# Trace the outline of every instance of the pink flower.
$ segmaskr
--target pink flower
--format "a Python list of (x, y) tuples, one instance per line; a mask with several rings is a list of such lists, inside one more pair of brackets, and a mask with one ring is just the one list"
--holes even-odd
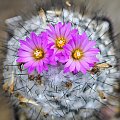
[[(17, 55), (19, 56), (17, 60), (17, 62), (24, 63), (24, 66), (27, 70), (28, 68), (28, 74), (32, 73), (35, 69), (36, 69), (38, 73), (40, 73), (44, 70), (48, 70), (48, 66), (47, 66), (50, 62), (54, 64), (53, 58), (54, 58), (53, 54), (53, 50), (49, 50), (49, 48), (47, 39), (46, 35), (47, 36), (45, 32), (44, 31), (41, 35), (37, 36), (33, 31), (30, 35), (30, 39), (29, 37), (27, 37), (25, 42), (25, 40), (20, 40), (20, 49), (19, 47)], [(50, 57), (51, 55), (53, 56), (51, 57)]]
[(92, 48), (95, 46), (96, 42), (94, 41), (89, 41), (87, 36), (86, 33), (81, 34), (83, 35), (77, 35), (79, 34), (74, 35), (69, 43), (70, 44), (65, 45), (64, 48), (66, 53), (68, 57), (69, 58), (64, 60), (67, 61), (64, 68), (64, 72), (70, 72), (68, 71), (75, 73), (79, 72), (80, 70), (83, 74), (87, 73), (85, 72), (90, 69), (94, 64), (94, 63), (98, 62), (98, 59), (96, 57), (97, 53), (98, 55), (99, 49), (95, 48)]
[(77, 29), (73, 29), (72, 31), (71, 23), (65, 23), (63, 24), (60, 22), (54, 26), (50, 25), (49, 24), (49, 29), (47, 29), (48, 39), (48, 41), (50, 45), (50, 49), (53, 49), (54, 51), (55, 56), (56, 54), (56, 60), (59, 60), (60, 61), (62, 53), (63, 54), (64, 54), (64, 50), (63, 47), (70, 41), (71, 37), (71, 35), (77, 33), (78, 31)]

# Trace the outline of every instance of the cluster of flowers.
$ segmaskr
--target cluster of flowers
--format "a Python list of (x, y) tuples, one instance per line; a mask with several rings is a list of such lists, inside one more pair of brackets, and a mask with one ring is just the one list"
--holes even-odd
[(62, 24), (60, 21), (59, 23), (53, 26), (54, 25), (48, 25), (48, 28), (39, 35), (36, 35), (33, 31), (30, 35), (30, 37), (26, 37), (26, 40), (20, 40), (20, 47), (17, 54), (18, 56), (17, 62), (20, 63), (24, 63), (24, 68), (28, 69), (28, 74), (30, 74), (35, 70), (39, 73), (40, 73), (44, 70), (48, 70), (48, 65), (57, 65), (58, 62), (62, 62), (60, 63), (64, 64), (64, 72), (71, 72), (76, 73), (81, 71), (84, 74), (94, 66), (95, 63), (99, 61), (98, 60), (96, 57), (99, 51), (100, 50), (94, 47), (96, 43), (95, 41), (90, 41), (87, 36), (85, 32), (80, 35), (77, 29), (72, 29), (71, 23), (66, 23)]

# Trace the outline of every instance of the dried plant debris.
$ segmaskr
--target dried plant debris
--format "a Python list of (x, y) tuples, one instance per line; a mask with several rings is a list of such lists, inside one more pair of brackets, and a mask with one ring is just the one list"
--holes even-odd
[(106, 95), (105, 94), (102, 90), (98, 90), (99, 97), (102, 99), (106, 99)]
[[(30, 119), (45, 120), (43, 119), (57, 120), (55, 119), (64, 120), (74, 120), (89, 119), (93, 120), (100, 119), (104, 119), (98, 117), (102, 117), (100, 111), (104, 105), (109, 109), (107, 100), (113, 93), (113, 86), (116, 79), (108, 76), (117, 72), (117, 68), (113, 66), (117, 65), (117, 61), (114, 50), (115, 49), (112, 43), (113, 41), (109, 34), (110, 26), (110, 22), (99, 19), (100, 17), (95, 16), (94, 19), (92, 19), (77, 12), (73, 12), (66, 9), (57, 10), (49, 10), (45, 11), (41, 9), (38, 16), (34, 16), (30, 19), (21, 24), (21, 27), (18, 26), (14, 28), (13, 36), (8, 42), (8, 50), (6, 58), (4, 65), (8, 65), (8, 70), (4, 69), (4, 73), (3, 74), (4, 78), (4, 82), (3, 89), (13, 94), (12, 97), (14, 98), (13, 101), (17, 99), (18, 103), (16, 106), (22, 103), (26, 103), (29, 109), (23, 108), (28, 118)], [(96, 63), (94, 67), (84, 75), (80, 72), (76, 74), (70, 73), (63, 73), (63, 63), (56, 66), (49, 66), (49, 70), (47, 72), (43, 71), (39, 76), (36, 71), (30, 75), (28, 75), (27, 71), (24, 67), (22, 63), (18, 65), (16, 61), (17, 57), (17, 50), (19, 47), (19, 40), (25, 38), (31, 34), (29, 33), (35, 31), (37, 35), (45, 29), (47, 24), (56, 25), (59, 21), (63, 22), (71, 22), (73, 28), (77, 28), (80, 34), (86, 32), (87, 36), (92, 40), (96, 40), (96, 47), (100, 49), (100, 54), (96, 55), (99, 60), (99, 63)], [(66, 5), (70, 7), (72, 4), (68, 1), (66, 1)]]
[(95, 64), (94, 66), (90, 71), (91, 74), (95, 74), (99, 72), (101, 71), (99, 70), (104, 70), (104, 69), (112, 67), (113, 66), (107, 63), (97, 63), (99, 64)]
[(6, 93), (7, 91), (12, 94), (14, 91), (14, 72), (10, 73), (13, 75), (11, 76), (10, 80), (8, 79), (3, 85), (3, 89)]
[(44, 10), (41, 8), (40, 12), (39, 10), (39, 15), (41, 18), (44, 24), (46, 24), (46, 16)]
[(66, 1), (66, 5), (69, 7), (71, 7), (71, 5), (70, 1)]

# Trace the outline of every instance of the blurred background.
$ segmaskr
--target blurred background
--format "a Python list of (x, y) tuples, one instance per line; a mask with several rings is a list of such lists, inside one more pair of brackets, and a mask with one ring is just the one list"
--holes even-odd
[[(35, 7), (34, 3), (39, 4), (43, 3), (47, 6), (49, 6), (50, 0), (0, 0), (0, 42), (1, 40), (0, 44), (5, 44), (3, 43), (7, 40), (8, 36), (7, 32), (6, 32), (3, 30), (6, 26), (4, 22), (7, 19), (15, 16), (22, 15), (26, 15), (34, 10), (35, 10), (36, 5)], [(89, 9), (92, 11), (94, 11), (99, 8), (102, 9), (102, 14), (107, 17), (111, 20), (114, 28), (114, 33), (116, 34), (120, 32), (120, 0), (87, 0), (89, 3)], [(2, 91), (2, 86), (0, 86), (0, 120), (14, 120), (14, 113), (12, 107), (9, 103), (9, 99), (6, 97), (5, 96)], [(2, 62), (2, 58), (5, 57), (3, 52), (1, 50), (0, 55), (0, 63)], [(86, 1), (84, 0), (74, 0), (75, 5), (79, 5), (78, 3), (81, 1)], [(118, 43), (117, 45), (119, 48), (120, 43), (120, 39), (118, 39), (117, 42)], [(0, 73), (0, 82), (2, 82), (2, 73)], [(52, 0), (54, 2), (59, 1), (61, 0)], [(89, 10), (88, 13), (89, 15)], [(62, 0), (64, 1), (66, 0)]]

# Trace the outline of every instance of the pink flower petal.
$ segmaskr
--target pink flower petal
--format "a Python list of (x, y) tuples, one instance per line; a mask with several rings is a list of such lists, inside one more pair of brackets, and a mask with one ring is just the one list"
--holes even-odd
[(81, 45), (83, 41), (82, 38), (82, 36), (80, 35), (76, 35), (77, 38), (76, 38), (75, 42), (76, 48), (80, 48), (81, 50)]
[(48, 66), (44, 64), (44, 70), (48, 71)]
[[(35, 60), (32, 66), (36, 68), (39, 64), (39, 60), (36, 61)], [(40, 61), (41, 61), (41, 60), (40, 59)]]
[(83, 60), (80, 61), (80, 62), (85, 69), (88, 70), (90, 69), (89, 64)]
[(85, 52), (84, 55), (87, 56), (94, 56), (98, 54), (98, 51), (87, 51), (89, 52)]
[(83, 32), (82, 37), (82, 42), (81, 47), (84, 51), (85, 46), (88, 44), (88, 39), (85, 32), (84, 34)]
[(49, 44), (48, 43), (47, 39), (44, 39), (42, 46), (43, 48), (47, 48), (45, 47)]
[(84, 45), (83, 51), (85, 52), (97, 44), (96, 43), (95, 41), (89, 41), (86, 45), (85, 47)]
[(36, 47), (38, 47), (37, 36), (34, 32), (31, 32), (30, 36), (33, 41), (33, 42)]
[(75, 62), (73, 61), (69, 67), (69, 68), (72, 73), (75, 69)]
[(42, 40), (40, 36), (39, 36), (35, 39), (37, 39), (37, 44), (38, 42), (37, 47), (40, 48), (42, 47)]
[(76, 69), (79, 73), (80, 70), (80, 65), (79, 61), (75, 61)]
[(57, 35), (56, 37), (55, 30), (55, 28), (51, 25), (49, 25), (49, 29), (51, 30), (47, 30), (48, 35), (54, 39), (56, 39)]
[(36, 68), (39, 74), (40, 73), (42, 72), (44, 68), (43, 65), (43, 61), (39, 61), (38, 66)]
[(72, 49), (75, 49), (76, 48), (75, 44), (74, 39), (71, 39), (69, 43), (71, 45)]
[(72, 35), (78, 34), (78, 29), (73, 29), (71, 32)]
[(67, 61), (66, 56), (65, 56), (61, 53), (57, 54), (56, 53), (56, 57), (57, 57), (59, 62), (64, 63)]
[(28, 52), (21, 50), (19, 50), (17, 54), (19, 57), (32, 57), (32, 54)]
[(23, 62), (24, 63), (30, 61), (31, 61), (35, 60), (31, 57), (23, 57), (25, 58), (21, 57), (16, 60), (18, 62)]
[(29, 47), (27, 46), (22, 44), (20, 47), (22, 49), (26, 51), (30, 52), (34, 51)]
[(31, 66), (28, 68), (28, 74), (30, 74), (34, 71), (35, 67)]
[(65, 36), (66, 41), (66, 45), (72, 38), (71, 34), (70, 33), (66, 38)]
[(63, 72), (65, 73), (70, 72), (69, 67), (66, 68), (65, 67)]
[(87, 71), (86, 70), (83, 66), (81, 62), (79, 62), (80, 64), (80, 71), (84, 74), (86, 74)]
[(26, 41), (30, 48), (32, 48), (34, 50), (36, 47), (33, 42), (34, 41), (30, 40), (31, 39), (27, 37), (26, 40)]
[(42, 67), (38, 65), (36, 68), (37, 72), (40, 74), (43, 70), (43, 65)]
[(70, 44), (66, 44), (63, 48), (68, 49), (66, 50), (72, 51), (73, 49)]
[(88, 63), (92, 63), (99, 62), (99, 61), (96, 57), (92, 57), (89, 56), (85, 57), (82, 59), (84, 60)]
[(55, 30), (57, 37), (60, 37), (61, 36), (59, 28), (60, 30), (61, 28), (60, 29), (61, 25), (60, 24), (62, 23), (59, 23), (55, 25)]
[(27, 41), (21, 40), (19, 40), (19, 41), (21, 45), (21, 46), (25, 46), (30, 48), (31, 49), (35, 48), (35, 46), (32, 41), (27, 42), (29, 41), (27, 40), (30, 38), (26, 38)]
[(46, 57), (44, 60), (44, 63), (49, 63), (49, 61)]
[(66, 24), (65, 28), (66, 26), (66, 30), (64, 36), (66, 37), (70, 34), (71, 30), (71, 23), (67, 23), (69, 24)]
[(49, 36), (48, 37), (48, 41), (50, 42), (54, 42), (54, 44), (56, 39), (53, 38)]
[(35, 62), (33, 61), (29, 61), (23, 65), (25, 66), (23, 67), (27, 68), (31, 66), (33, 66), (31, 65)]
[(62, 37), (65, 36), (66, 28), (66, 24), (64, 24), (61, 29), (60, 32)]
[(72, 64), (73, 60), (74, 59), (69, 59), (67, 63), (65, 64), (65, 68), (70, 66)]

